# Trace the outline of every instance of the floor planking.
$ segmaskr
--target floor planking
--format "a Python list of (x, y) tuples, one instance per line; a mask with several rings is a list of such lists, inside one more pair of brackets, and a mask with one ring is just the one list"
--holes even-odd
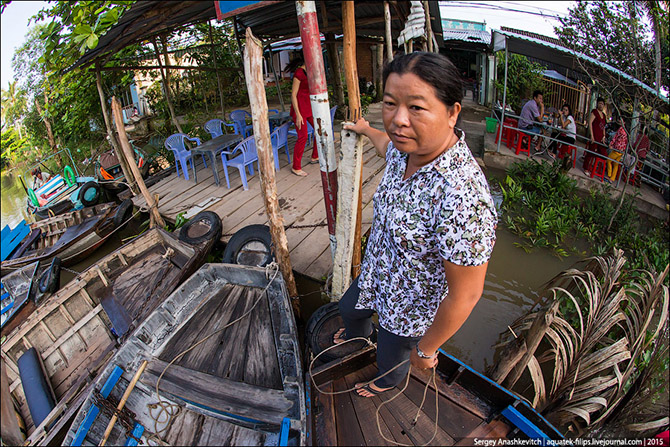
[[(303, 170), (308, 173), (308, 177), (299, 177), (292, 174), (285, 152), (279, 151), (280, 171), (275, 171), (278, 197), (285, 226), (295, 225), (299, 228), (288, 228), (286, 232), (293, 271), (321, 281), (332, 271), (332, 263), (319, 164), (309, 164), (310, 149), (308, 147), (303, 158)], [(202, 158), (196, 157), (195, 162), (198, 180), (197, 185), (193, 180), (193, 171), (189, 170), (190, 180), (185, 180), (180, 170), (180, 178), (173, 173), (149, 188), (150, 194), (159, 196), (159, 211), (164, 218), (173, 223), (179, 213), (185, 212), (211, 198), (220, 199), (205, 209), (217, 213), (223, 220), (223, 241), (227, 242), (236, 231), (248, 225), (268, 223), (260, 189), (259, 176), (255, 167), (254, 176), (248, 176), (249, 191), (243, 190), (239, 173), (235, 168), (229, 169), (231, 189), (227, 188), (220, 158), (216, 160), (221, 186), (216, 186), (210, 164), (203, 166)], [(369, 229), (372, 219), (372, 197), (383, 174), (385, 160), (378, 157), (370, 141), (364, 138), (363, 157), (363, 189), (362, 234)], [(143, 196), (137, 196), (132, 199), (136, 206), (147, 207)], [(335, 132), (335, 147), (339, 149), (339, 133)], [(296, 138), (289, 137), (291, 152)]]

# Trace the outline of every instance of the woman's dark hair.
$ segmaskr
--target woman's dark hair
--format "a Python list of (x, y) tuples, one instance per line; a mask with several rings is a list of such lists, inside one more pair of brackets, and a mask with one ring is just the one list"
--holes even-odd
[(463, 89), (460, 72), (446, 56), (437, 53), (421, 52), (413, 52), (396, 57), (385, 66), (383, 72), (383, 85), (385, 86), (388, 76), (394, 73), (400, 75), (411, 73), (417, 76), (435, 89), (435, 93), (438, 99), (448, 107), (452, 107), (456, 103), (461, 103), (463, 98)]
[(287, 72), (294, 73), (300, 65), (301, 66), (304, 62), (304, 58), (301, 52), (300, 54), (296, 55), (293, 60), (290, 61), (285, 68), (286, 73)]
[(564, 108), (568, 108), (568, 115), (572, 115), (572, 111), (570, 105), (566, 103), (564, 103), (561, 107), (561, 111)]

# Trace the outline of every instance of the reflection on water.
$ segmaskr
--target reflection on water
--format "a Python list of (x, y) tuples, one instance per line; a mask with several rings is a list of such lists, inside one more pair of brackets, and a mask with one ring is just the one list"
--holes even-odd
[(0, 227), (3, 228), (6, 224), (13, 228), (20, 222), (27, 217), (25, 209), (27, 196), (22, 186), (17, 171), (11, 172), (3, 172), (0, 179), (1, 190)]

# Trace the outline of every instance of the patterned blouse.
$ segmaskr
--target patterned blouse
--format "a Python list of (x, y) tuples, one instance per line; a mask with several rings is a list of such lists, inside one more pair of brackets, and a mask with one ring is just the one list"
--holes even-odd
[(610, 144), (611, 149), (620, 153), (624, 153), (628, 142), (628, 136), (624, 127), (622, 125), (617, 131), (611, 141)]
[(394, 334), (409, 337), (421, 337), (431, 324), (439, 305), (448, 292), (443, 264), (443, 260), (464, 266), (477, 266), (488, 261), (494, 246), (497, 217), (486, 179), (466, 144), (464, 132), (456, 129), (457, 134), (461, 134), (457, 143), (434, 160), (403, 181), (408, 155), (401, 152), (390, 141), (386, 156), (386, 170), (374, 196), (374, 219), (359, 280), (360, 294), (356, 309), (373, 309), (378, 313), (380, 325)]

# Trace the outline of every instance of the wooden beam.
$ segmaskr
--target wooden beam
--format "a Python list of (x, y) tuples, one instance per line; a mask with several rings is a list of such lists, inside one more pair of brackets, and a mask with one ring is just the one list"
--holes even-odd
[(117, 71), (140, 70), (155, 70), (165, 68), (172, 70), (189, 70), (212, 71), (222, 71), (241, 72), (241, 69), (233, 67), (219, 67), (217, 68), (205, 66), (190, 66), (168, 65), (126, 65), (122, 66), (99, 67), (101, 71)]
[[(343, 52), (345, 75), (348, 90), (349, 108), (349, 120), (354, 122), (361, 117), (360, 92), (359, 89), (356, 58), (356, 32), (355, 9), (353, 2), (342, 2), (342, 9), (344, 40)], [(351, 216), (356, 221), (355, 225), (354, 238), (352, 252), (352, 268), (351, 272), (355, 278), (360, 273), (361, 255), (361, 225), (362, 185), (359, 185), (358, 190), (359, 193), (356, 206), (356, 211), (352, 211)], [(358, 174), (359, 181), (362, 181), (362, 174)], [(362, 143), (356, 142), (357, 145)], [(360, 136), (356, 137), (360, 140)]]
[[(137, 181), (140, 190), (149, 208), (150, 213), (153, 217), (156, 224), (161, 227), (165, 227), (165, 223), (159, 213), (156, 203), (147, 188), (136, 165), (132, 164), (130, 167)], [(122, 120), (122, 116), (121, 105), (115, 97), (112, 100), (112, 108), (122, 149), (125, 153), (127, 157), (132, 157), (132, 151)]]
[(287, 290), (292, 299), (293, 308), (296, 318), (300, 318), (300, 304), (288, 250), (288, 244), (278, 199), (277, 188), (275, 178), (275, 167), (270, 138), (267, 104), (264, 84), (263, 67), (263, 49), (262, 44), (253, 34), (251, 28), (246, 29), (246, 50), (243, 55), (245, 75), (252, 115), (252, 121), (258, 157), (260, 183), (276, 257), (287, 286)]

